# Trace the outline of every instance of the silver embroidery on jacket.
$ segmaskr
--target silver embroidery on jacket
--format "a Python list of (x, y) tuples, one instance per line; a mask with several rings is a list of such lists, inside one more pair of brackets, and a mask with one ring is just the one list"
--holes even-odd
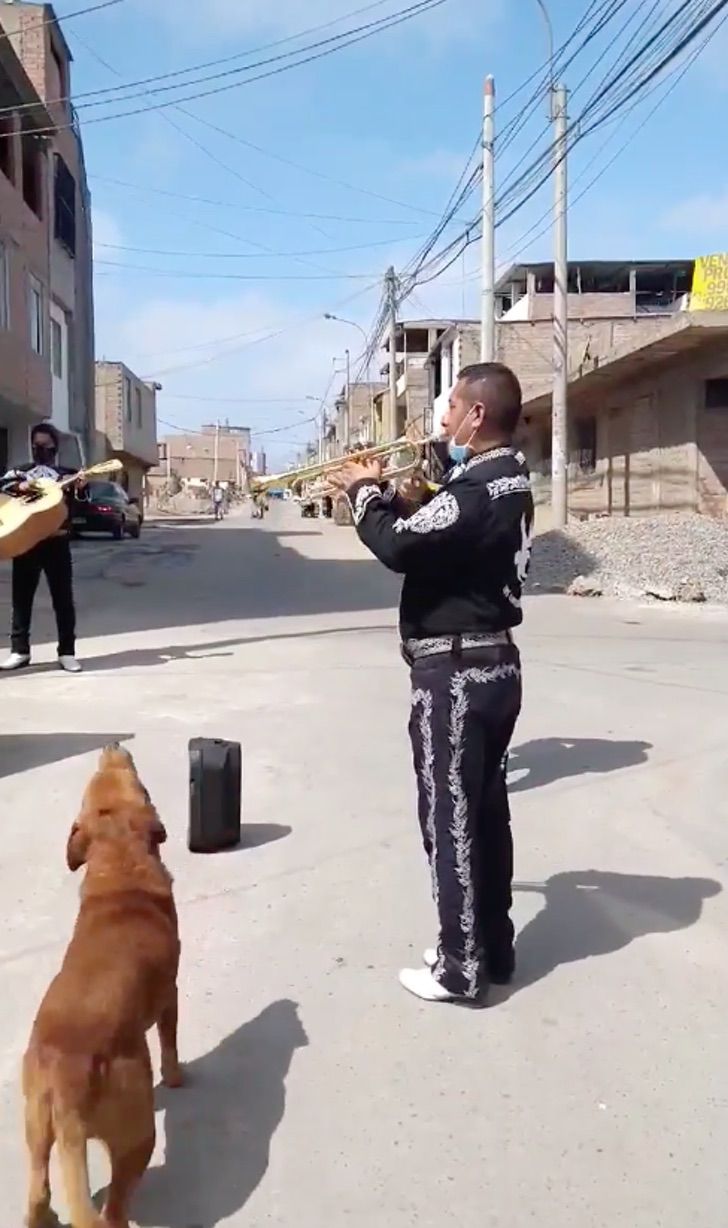
[(492, 480), (487, 483), (488, 492), (492, 500), (511, 494), (523, 493), (530, 491), (530, 478), (525, 474), (519, 474), (514, 476), (503, 476)]
[[(473, 997), (477, 995), (477, 981), (480, 959), (479, 944), (475, 913), (475, 899), (472, 869), (472, 845), (467, 798), (462, 779), (462, 763), (464, 751), (464, 728), (469, 706), (467, 689), (470, 684), (485, 684), (511, 677), (520, 677), (520, 667), (514, 663), (505, 663), (491, 668), (472, 668), (454, 673), (450, 684), (451, 702), (449, 737), (451, 753), (448, 777), (452, 806), (451, 833), (455, 855), (455, 871), (463, 893), (460, 917), (460, 924), (463, 941), (463, 973), (466, 983), (466, 996)], [(439, 980), (444, 971), (441, 960), (433, 973)]]
[(415, 689), (412, 695), (412, 705), (413, 715), (419, 707), (419, 728), (422, 758), (421, 775), (427, 802), (426, 812), (424, 818), (425, 830), (430, 847), (429, 854), (433, 897), (436, 907), (439, 902), (439, 890), (437, 872), (437, 835), (435, 821), (435, 813), (437, 797), (436, 789), (432, 722), (433, 700), (432, 692), (424, 689)]
[(423, 534), (445, 530), (456, 523), (460, 514), (459, 504), (453, 495), (446, 490), (442, 490), (429, 502), (421, 507), (412, 516), (396, 519), (393, 528), (397, 533), (408, 532)]
[(381, 498), (381, 491), (378, 485), (374, 484), (368, 484), (360, 487), (357, 491), (353, 503), (349, 499), (355, 526), (360, 524), (370, 503), (377, 498)]

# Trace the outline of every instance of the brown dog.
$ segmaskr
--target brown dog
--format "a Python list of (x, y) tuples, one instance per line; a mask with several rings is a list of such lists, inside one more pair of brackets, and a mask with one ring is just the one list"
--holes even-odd
[[(49, 1158), (54, 1141), (58, 1145), (72, 1228), (127, 1228), (130, 1195), (147, 1168), (155, 1143), (153, 1077), (146, 1033), (154, 1024), (159, 1028), (163, 1083), (172, 1088), (182, 1083), (177, 1053), (177, 977), (180, 949), (171, 878), (158, 853), (167, 835), (127, 752), (116, 746), (105, 749), (83, 799), (81, 812), (69, 835), (66, 858), (72, 872), (86, 864), (79, 916), (61, 970), (48, 989), (35, 1021), (23, 1068), (27, 1144), (31, 1169), (27, 1226), (41, 1228), (50, 1209)], [(112, 1171), (103, 1218), (96, 1212), (90, 1194), (86, 1149), (90, 1138), (98, 1139), (108, 1148)]]

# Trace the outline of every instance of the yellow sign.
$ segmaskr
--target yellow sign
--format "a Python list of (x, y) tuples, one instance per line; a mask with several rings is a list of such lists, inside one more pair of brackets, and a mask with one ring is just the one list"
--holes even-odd
[(728, 310), (728, 253), (723, 253), (700, 257), (695, 262), (690, 307), (691, 311), (717, 311)]

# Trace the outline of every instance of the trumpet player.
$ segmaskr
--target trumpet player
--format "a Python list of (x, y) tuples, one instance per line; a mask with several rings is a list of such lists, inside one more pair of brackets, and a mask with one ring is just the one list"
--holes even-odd
[(427, 498), (422, 489), (403, 492), (424, 499), (418, 508), (383, 489), (379, 460), (347, 461), (331, 481), (347, 493), (359, 538), (384, 565), (404, 576), (400, 613), (402, 652), (411, 669), (412, 695), (410, 730), (417, 783), (419, 818), (439, 921), (438, 943), (424, 953), (423, 966), (400, 972), (402, 986), (425, 1001), (482, 1004), (490, 983), (508, 983), (515, 970), (514, 931), (510, 917), (513, 851), (505, 773), (506, 756), (521, 705), (521, 663), (511, 630), (522, 622), (521, 596), (530, 558), (534, 512), (527, 464), (512, 442), (521, 414), (521, 389), (514, 372), (499, 363), (481, 364), (462, 369), (443, 421), (450, 464), (439, 491)]

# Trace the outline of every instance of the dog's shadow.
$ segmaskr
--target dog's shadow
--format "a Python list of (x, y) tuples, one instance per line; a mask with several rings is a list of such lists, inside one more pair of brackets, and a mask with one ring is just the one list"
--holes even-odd
[(283, 1000), (274, 1003), (220, 1043), (216, 1049), (185, 1066), (186, 1085), (178, 1091), (159, 1090), (157, 1105), (165, 1110), (165, 1161), (163, 1166), (147, 1170), (132, 1205), (132, 1220), (144, 1228), (212, 1228), (236, 1214), (247, 1202), (263, 1178), (268, 1166), (271, 1141), (285, 1111), (285, 1082), (295, 1051), (309, 1043), (294, 1002)]

